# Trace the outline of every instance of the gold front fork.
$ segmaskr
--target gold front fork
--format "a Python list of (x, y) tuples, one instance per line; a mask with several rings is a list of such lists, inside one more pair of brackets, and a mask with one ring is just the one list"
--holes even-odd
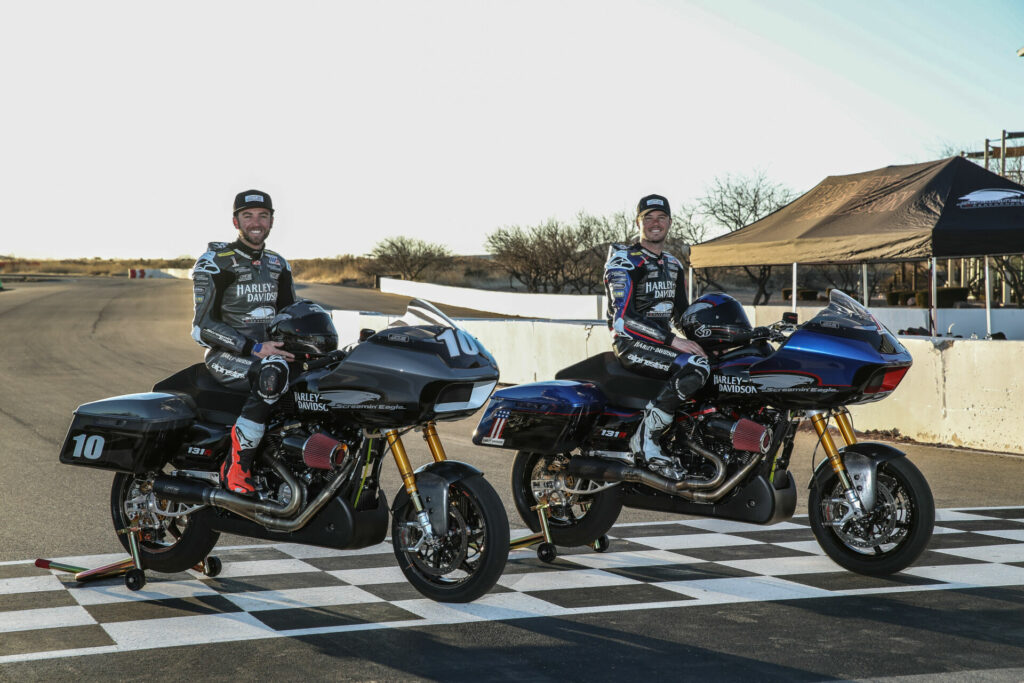
[(407, 492), (411, 499), (417, 512), (422, 511), (423, 507), (418, 494), (414, 473), (405, 448), (400, 436), (396, 430), (389, 430), (385, 435)]
[(423, 437), (428, 447), (435, 462), (446, 461), (446, 454), (437, 432), (435, 423), (432, 421), (425, 424), (423, 428)]
[[(811, 414), (810, 418), (831, 465), (832, 469), (836, 473), (844, 487), (848, 490), (852, 488), (852, 483), (837, 447), (828, 429), (828, 413), (824, 412)], [(843, 439), (847, 445), (855, 444), (856, 440), (848, 410), (843, 408), (835, 412), (836, 421)]]

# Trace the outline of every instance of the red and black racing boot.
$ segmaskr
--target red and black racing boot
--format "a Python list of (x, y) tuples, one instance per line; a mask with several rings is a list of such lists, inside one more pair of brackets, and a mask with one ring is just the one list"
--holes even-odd
[(221, 484), (227, 490), (233, 493), (244, 495), (253, 495), (255, 491), (254, 483), (251, 472), (251, 468), (255, 453), (255, 448), (243, 448), (242, 444), (248, 441), (242, 434), (241, 441), (237, 425), (232, 427), (231, 435), (232, 439), (231, 452), (222, 465), (220, 471)]

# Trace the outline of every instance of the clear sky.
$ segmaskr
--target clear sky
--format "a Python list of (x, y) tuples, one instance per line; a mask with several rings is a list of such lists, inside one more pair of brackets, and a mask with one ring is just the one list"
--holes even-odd
[(659, 191), (676, 203), (693, 201), (716, 175), (760, 171), (801, 193), (828, 176), (939, 158), (943, 149), (981, 149), (983, 138), (1024, 127), (1024, 7), (1020, 0), (862, 0), (858, 2), (726, 0), (313, 1), (216, 0), (167, 2), (5, 2), (0, 25), (0, 195), (3, 205), (0, 254), (30, 257), (173, 257), (200, 254), (208, 240), (233, 240), (230, 212), (234, 193), (254, 186), (272, 194), (278, 213), (269, 245), (291, 258), (367, 253), (378, 240), (400, 234), (446, 244), (458, 253), (482, 253), (484, 236), (500, 226), (632, 209), (640, 195)]

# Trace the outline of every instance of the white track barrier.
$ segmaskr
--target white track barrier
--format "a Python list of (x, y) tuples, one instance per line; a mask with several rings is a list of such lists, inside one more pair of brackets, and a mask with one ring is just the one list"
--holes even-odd
[[(1019, 407), (1024, 401), (1024, 372), (1016, 370), (1024, 355), (1024, 342), (900, 337), (915, 362), (894, 394), (878, 402), (850, 407), (857, 430), (895, 430), (901, 435), (921, 442), (1011, 453), (1024, 454), (1024, 422), (1019, 415)], [(462, 319), (458, 322), (479, 339), (498, 361), (502, 383), (512, 384), (553, 379), (557, 370), (611, 348), (610, 335), (604, 323), (574, 323), (536, 320)], [(360, 328), (382, 329), (397, 316), (338, 311), (334, 312), (336, 324), (344, 319), (350, 336), (342, 335), (343, 344), (356, 339)]]
[(180, 279), (189, 279), (191, 276), (191, 269), (161, 269), (139, 268), (133, 268), (128, 271), (128, 279), (152, 279), (156, 278), (163, 279), (175, 278)]
[(380, 291), (424, 299), (429, 301), (518, 317), (566, 320), (584, 320), (601, 319), (604, 315), (604, 297), (600, 295), (533, 294), (493, 291), (456, 287), (385, 278), (380, 278)]

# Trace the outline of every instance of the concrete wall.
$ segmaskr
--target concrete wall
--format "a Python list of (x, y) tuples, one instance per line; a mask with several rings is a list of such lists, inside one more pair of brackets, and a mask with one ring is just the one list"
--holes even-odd
[[(983, 339), (987, 333), (985, 308), (965, 309), (937, 309), (938, 332), (945, 336), (950, 334), (968, 339), (973, 335)], [(929, 309), (897, 307), (871, 307), (871, 313), (895, 334), (900, 329), (917, 328), (928, 329)], [(992, 332), (1003, 332), (1008, 339), (1024, 340), (1024, 309), (991, 309)], [(791, 305), (766, 305), (754, 307), (744, 306), (748, 313), (755, 311), (751, 320), (754, 325), (766, 325), (781, 319), (783, 312), (792, 310)], [(801, 322), (808, 320), (824, 307), (824, 301), (811, 306), (801, 306), (798, 302), (797, 312)]]
[[(1024, 373), (1017, 369), (1024, 354), (1024, 342), (901, 337), (915, 362), (895, 392), (879, 402), (850, 407), (857, 430), (897, 430), (900, 434), (921, 442), (1024, 454), (1024, 421), (1020, 414), (1024, 396)], [(550, 321), (473, 319), (459, 321), (470, 333), (477, 337), (498, 361), (502, 383), (514, 384), (551, 379), (559, 369), (611, 348), (610, 336), (604, 323), (571, 323)], [(346, 320), (353, 341), (359, 328), (384, 329), (395, 316), (349, 312), (334, 312)]]
[(1007, 341), (914, 339), (903, 337), (902, 341), (914, 358), (914, 365), (892, 396), (877, 403), (851, 407), (857, 429), (898, 429), (901, 434), (925, 442), (1024, 454), (1024, 422), (1021, 418), (1021, 405), (1024, 400), (1024, 374), (1018, 369), (1024, 354), (1024, 342)]
[(604, 297), (599, 295), (535, 294), (491, 291), (447, 286), (386, 278), (380, 278), (380, 291), (425, 299), (433, 303), (441, 303), (512, 316), (566, 320), (588, 320), (604, 318)]

